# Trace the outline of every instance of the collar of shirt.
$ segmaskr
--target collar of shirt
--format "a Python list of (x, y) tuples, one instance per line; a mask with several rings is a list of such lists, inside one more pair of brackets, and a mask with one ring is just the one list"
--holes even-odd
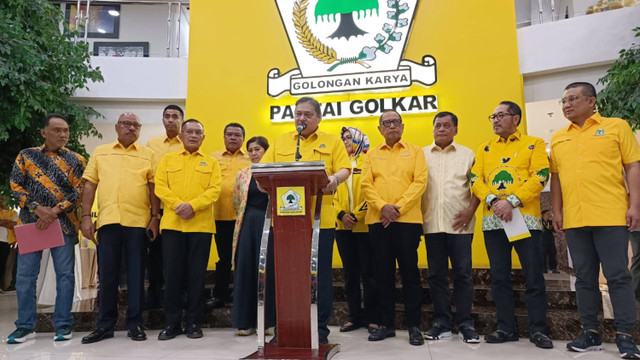
[(435, 141), (432, 143), (430, 151), (443, 151), (441, 152), (449, 151), (453, 151), (457, 150), (457, 144), (454, 139), (454, 141), (443, 149), (438, 146), (435, 142)]
[(180, 153), (180, 154), (189, 156), (190, 155), (204, 156), (205, 155), (201, 152), (201, 148), (200, 148), (192, 153), (191, 153), (185, 149), (184, 150), (184, 146), (183, 149)]
[(587, 125), (592, 125), (589, 123), (593, 123), (600, 124), (602, 120), (602, 116), (598, 113), (600, 112), (595, 112), (591, 117), (586, 120), (582, 128), (573, 123), (570, 123), (567, 128), (567, 131), (575, 130), (578, 131), (590, 127)]
[(231, 152), (225, 149), (225, 152), (224, 150), (223, 155), (236, 156), (238, 154), (244, 155), (245, 153), (245, 151), (241, 148), (239, 148), (235, 153), (231, 153)]
[(128, 150), (133, 148), (133, 150), (138, 151), (140, 146), (137, 141), (131, 144), (128, 148), (124, 148), (124, 146), (117, 140), (112, 144), (114, 149), (119, 147), (125, 150)]
[[(301, 140), (311, 140), (311, 141), (315, 140), (318, 136), (317, 131), (318, 133), (318, 129), (316, 129), (313, 133), (306, 138), (303, 136), (301, 136)], [(292, 134), (294, 140), (297, 140), (298, 136), (298, 132), (296, 131), (294, 131), (290, 134)]]
[(163, 142), (166, 143), (181, 143), (181, 141), (178, 136), (173, 137), (175, 138), (169, 138), (165, 133)]
[(394, 144), (393, 148), (389, 147), (386, 141), (381, 144), (380, 149), (391, 150), (395, 149), (398, 146), (405, 148), (407, 147), (407, 143), (402, 139), (401, 139), (395, 144)]
[(506, 140), (499, 136), (497, 140), (498, 144), (499, 143), (503, 142), (506, 143), (508, 139), (509, 142), (513, 142), (517, 140), (520, 140), (521, 136), (521, 134), (517, 129), (516, 132), (510, 135)]
[(64, 152), (69, 151), (66, 147), (62, 147), (56, 151), (51, 151), (46, 148), (46, 144), (44, 144), (37, 148), (41, 151), (46, 154), (48, 152), (52, 153), (61, 154)]

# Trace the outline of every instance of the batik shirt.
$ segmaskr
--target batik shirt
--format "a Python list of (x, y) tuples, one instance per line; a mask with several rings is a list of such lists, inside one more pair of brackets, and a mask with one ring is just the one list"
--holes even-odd
[(517, 131), (506, 139), (499, 137), (481, 145), (476, 152), (474, 165), (471, 170), (470, 179), (473, 193), (483, 202), (483, 218), (482, 227), (483, 231), (502, 229), (502, 224), (498, 216), (494, 215), (490, 204), (493, 199), (507, 200), (515, 207), (519, 207), (529, 230), (542, 230), (540, 204), (539, 197), (549, 178), (549, 162), (544, 141), (540, 138), (522, 135)]
[(52, 207), (57, 206), (64, 211), (58, 215), (64, 234), (76, 234), (79, 226), (75, 210), (80, 201), (83, 184), (82, 177), (86, 164), (84, 157), (63, 147), (56, 152), (48, 151), (44, 146), (30, 148), (20, 151), (14, 163), (10, 177), (10, 183), (14, 198), (19, 202), (20, 209), (19, 216), (19, 224), (35, 223), (39, 218), (28, 209), (28, 205), (35, 202), (42, 206)]

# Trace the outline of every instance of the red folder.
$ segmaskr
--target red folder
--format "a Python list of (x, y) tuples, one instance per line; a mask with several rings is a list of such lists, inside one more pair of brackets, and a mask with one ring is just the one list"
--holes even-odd
[(35, 223), (20, 225), (14, 227), (15, 234), (17, 240), (19, 253), (22, 255), (60, 246), (64, 245), (64, 239), (59, 219), (57, 219), (50, 224), (46, 230), (38, 230)]

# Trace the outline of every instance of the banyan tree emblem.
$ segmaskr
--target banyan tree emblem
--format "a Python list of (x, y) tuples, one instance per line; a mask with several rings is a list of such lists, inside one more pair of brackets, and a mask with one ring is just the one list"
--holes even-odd
[(420, 63), (402, 59), (410, 33), (418, 0), (275, 0), (292, 49), (299, 68), (291, 70), (283, 74), (276, 68), (269, 71), (267, 93), (272, 96), (277, 96), (287, 91), (294, 95), (337, 92), (347, 92), (361, 90), (391, 88), (405, 88), (416, 82), (426, 86), (433, 85), (436, 81), (436, 62), (432, 56), (425, 55)]

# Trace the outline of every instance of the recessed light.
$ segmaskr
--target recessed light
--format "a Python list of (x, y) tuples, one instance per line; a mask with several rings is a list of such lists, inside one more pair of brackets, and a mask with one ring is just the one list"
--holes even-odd
[(116, 10), (109, 10), (108, 13), (112, 16), (116, 17), (120, 15), (120, 13)]

